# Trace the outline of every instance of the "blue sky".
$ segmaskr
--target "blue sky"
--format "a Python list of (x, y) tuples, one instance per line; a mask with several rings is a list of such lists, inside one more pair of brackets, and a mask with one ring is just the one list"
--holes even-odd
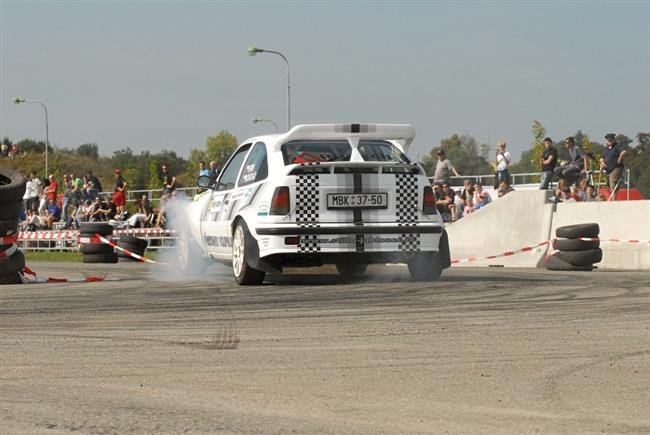
[(97, 142), (103, 155), (128, 146), (137, 151), (171, 149), (187, 156), (191, 148), (204, 146), (206, 137), (226, 128), (241, 139), (266, 132), (270, 125), (250, 123), (253, 116), (273, 119), (282, 127), (286, 126), (286, 69), (280, 58), (266, 53), (251, 58), (245, 51), (251, 45), (284, 52), (292, 65), (292, 124), (327, 122), (395, 122), (415, 124), (420, 155), (453, 133), (467, 133), (492, 146), (500, 139), (506, 140), (516, 159), (531, 144), (531, 122), (538, 118), (556, 140), (581, 129), (597, 140), (610, 131), (631, 135), (650, 129), (650, 2), (353, 2), (164, 2), (0, 1), (0, 136), (41, 138), (45, 135), (42, 109), (35, 105), (13, 106), (10, 98), (17, 96), (41, 100), (47, 103), (50, 116), (50, 140), (54, 145), (74, 147), (87, 142)]

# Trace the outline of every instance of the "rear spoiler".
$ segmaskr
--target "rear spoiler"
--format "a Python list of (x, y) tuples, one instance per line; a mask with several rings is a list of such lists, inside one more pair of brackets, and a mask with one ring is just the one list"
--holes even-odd
[(294, 140), (313, 140), (336, 139), (346, 139), (353, 137), (363, 139), (390, 140), (395, 142), (405, 154), (415, 137), (415, 129), (412, 125), (406, 124), (306, 124), (304, 125), (298, 125), (279, 137), (276, 142), (279, 146), (287, 142)]
[(358, 162), (338, 161), (336, 162), (325, 162), (302, 164), (288, 166), (289, 170), (287, 175), (314, 174), (352, 174), (356, 173), (391, 174), (405, 174), (423, 175), (424, 173), (418, 164), (406, 164), (391, 162)]

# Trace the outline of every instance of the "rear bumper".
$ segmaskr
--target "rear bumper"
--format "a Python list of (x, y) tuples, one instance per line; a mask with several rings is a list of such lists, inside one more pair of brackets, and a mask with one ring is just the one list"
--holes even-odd
[(412, 226), (384, 225), (347, 225), (308, 227), (301, 227), (294, 225), (259, 226), (255, 228), (255, 232), (261, 236), (288, 236), (311, 235), (352, 235), (375, 234), (441, 234), (443, 230), (442, 226), (435, 224), (420, 224), (410, 225)]

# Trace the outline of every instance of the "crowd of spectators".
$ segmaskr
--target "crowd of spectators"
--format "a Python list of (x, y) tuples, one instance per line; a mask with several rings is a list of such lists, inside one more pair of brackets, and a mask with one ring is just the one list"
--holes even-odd
[(74, 174), (64, 174), (59, 182), (52, 173), (42, 182), (33, 170), (29, 175), (23, 200), (23, 210), (21, 227), (24, 231), (51, 230), (57, 222), (62, 229), (78, 229), (81, 222), (107, 222), (119, 228), (140, 227), (164, 227), (166, 220), (166, 211), (171, 200), (175, 199), (177, 185), (175, 176), (171, 174), (167, 164), (162, 164), (160, 177), (162, 196), (159, 208), (154, 208), (147, 193), (136, 199), (134, 207), (129, 210), (126, 203), (128, 184), (119, 168), (114, 170), (115, 182), (112, 194), (104, 193), (101, 182), (90, 170), (81, 177)]

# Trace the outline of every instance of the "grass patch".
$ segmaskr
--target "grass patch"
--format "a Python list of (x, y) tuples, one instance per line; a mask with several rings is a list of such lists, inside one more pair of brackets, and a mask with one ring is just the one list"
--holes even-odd
[[(25, 256), (26, 261), (60, 262), (76, 262), (81, 263), (83, 256), (80, 252), (74, 251), (23, 251)], [(145, 257), (156, 261), (160, 256), (158, 251), (145, 251)]]
[(70, 251), (24, 251), (26, 261), (61, 262), (75, 262), (82, 263), (82, 255), (80, 252)]

